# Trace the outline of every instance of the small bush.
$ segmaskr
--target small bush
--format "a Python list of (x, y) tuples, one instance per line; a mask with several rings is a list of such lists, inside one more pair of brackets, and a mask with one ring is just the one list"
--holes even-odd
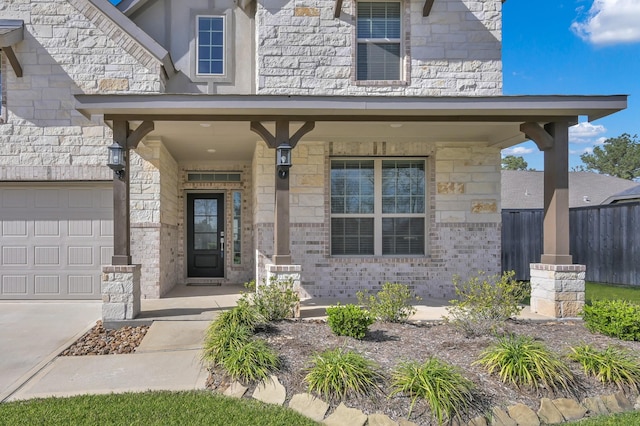
[(376, 382), (382, 378), (381, 374), (377, 371), (377, 365), (356, 352), (346, 351), (339, 348), (325, 351), (323, 353), (314, 355), (310, 361), (310, 366), (306, 369), (307, 373), (303, 380), (308, 386), (308, 390), (330, 399), (344, 399), (349, 393), (355, 396), (370, 394), (376, 387)]
[(325, 310), (328, 316), (328, 324), (333, 333), (339, 336), (347, 336), (362, 340), (365, 336), (369, 326), (376, 320), (370, 315), (368, 311), (361, 308), (355, 305), (349, 304), (342, 306), (338, 303), (337, 305), (329, 307)]
[(275, 276), (268, 283), (264, 280), (262, 284), (256, 287), (255, 280), (244, 285), (251, 290), (255, 290), (255, 293), (247, 294), (244, 295), (249, 303), (254, 305), (260, 314), (268, 321), (276, 321), (294, 317), (300, 301), (298, 294), (293, 287), (293, 280), (278, 280)]
[(472, 277), (465, 283), (460, 283), (460, 277), (454, 276), (454, 283), (457, 299), (449, 301), (451, 305), (448, 309), (449, 315), (446, 319), (454, 326), (462, 331), (468, 336), (486, 335), (495, 332), (498, 326), (506, 320), (519, 314), (522, 309), (520, 302), (529, 295), (530, 291), (528, 284), (514, 280), (515, 272), (511, 271), (505, 272), (501, 275), (487, 276), (481, 270), (476, 276)]
[(404, 322), (417, 311), (411, 302), (422, 300), (413, 294), (407, 285), (396, 283), (385, 283), (382, 288), (375, 296), (368, 293), (368, 291), (361, 291), (357, 292), (358, 303), (366, 307), (373, 316), (380, 321), (389, 322)]
[(500, 339), (497, 344), (490, 347), (483, 352), (480, 359), (474, 363), (485, 366), (490, 374), (496, 372), (504, 383), (511, 383), (519, 387), (524, 386), (534, 389), (545, 388), (553, 392), (557, 392), (561, 389), (570, 393), (575, 384), (573, 375), (566, 363), (541, 343), (534, 341), (531, 337), (511, 335)]
[(640, 305), (621, 300), (600, 300), (592, 302), (591, 306), (584, 306), (582, 315), (586, 326), (590, 331), (628, 341), (635, 341), (640, 340)]
[(409, 416), (418, 398), (425, 399), (429, 406), (433, 417), (441, 424), (448, 420), (458, 419), (462, 421), (462, 417), (473, 405), (475, 386), (473, 382), (461, 375), (458, 369), (432, 356), (422, 364), (414, 361), (402, 362), (392, 371), (392, 391), (390, 396), (402, 393), (412, 398)]
[(611, 383), (615, 383), (622, 392), (625, 386), (637, 392), (639, 390), (640, 378), (640, 365), (637, 360), (632, 354), (625, 350), (609, 347), (604, 350), (598, 350), (589, 345), (586, 344), (574, 347), (571, 347), (570, 359), (580, 364), (587, 375), (595, 377), (604, 384)]

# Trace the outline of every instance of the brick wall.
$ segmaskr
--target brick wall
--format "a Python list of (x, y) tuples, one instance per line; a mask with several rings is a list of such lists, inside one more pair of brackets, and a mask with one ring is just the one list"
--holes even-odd
[(354, 72), (355, 52), (355, 2), (344, 2), (340, 18), (333, 18), (335, 0), (278, 1), (258, 0), (256, 17), (257, 39), (257, 94), (270, 94), (363, 95), (370, 94), (435, 96), (498, 95), (502, 93), (501, 34), (501, 0), (440, 0), (435, 2), (429, 17), (422, 17), (423, 0), (403, 0), (403, 45), (406, 75), (404, 84), (375, 84), (356, 81)]
[[(500, 153), (498, 149), (487, 147), (480, 143), (448, 144), (417, 142), (354, 142), (301, 142), (294, 150), (293, 166), (290, 173), (292, 190), (290, 198), (292, 263), (302, 265), (302, 297), (353, 297), (358, 290), (378, 290), (386, 281), (406, 283), (418, 294), (427, 298), (450, 298), (454, 296), (452, 275), (470, 276), (480, 270), (492, 273), (500, 273), (501, 233), (499, 206)], [(398, 257), (334, 257), (330, 256), (329, 161), (332, 156), (377, 157), (419, 156), (427, 159), (427, 250), (425, 256)], [(273, 155), (264, 144), (258, 144), (254, 158), (254, 202), (265, 198), (265, 203), (255, 207), (254, 216), (257, 279), (261, 280), (273, 253)]]

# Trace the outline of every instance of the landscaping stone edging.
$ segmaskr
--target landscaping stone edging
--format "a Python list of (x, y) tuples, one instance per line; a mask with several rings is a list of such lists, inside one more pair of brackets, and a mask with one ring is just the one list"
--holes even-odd
[[(612, 394), (586, 398), (581, 402), (566, 398), (549, 399), (542, 398), (537, 412), (523, 404), (515, 404), (506, 408), (493, 407), (490, 418), (478, 416), (466, 423), (455, 423), (460, 425), (475, 426), (538, 426), (542, 424), (556, 424), (579, 420), (586, 417), (618, 413), (640, 409), (640, 395), (633, 404), (622, 392)], [(288, 403), (288, 407), (309, 418), (329, 426), (410, 426), (418, 426), (414, 422), (404, 419), (396, 421), (381, 413), (367, 415), (355, 408), (350, 408), (342, 403), (329, 416), (325, 417), (330, 405), (316, 396), (307, 393), (295, 394)], [(286, 391), (275, 375), (259, 383), (252, 397), (267, 403), (283, 406), (286, 399)], [(241, 398), (247, 390), (240, 382), (233, 382), (225, 389), (219, 389), (224, 395)]]

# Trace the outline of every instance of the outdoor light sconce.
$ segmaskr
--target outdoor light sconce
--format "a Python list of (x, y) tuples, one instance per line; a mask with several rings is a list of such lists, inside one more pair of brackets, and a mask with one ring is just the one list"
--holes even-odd
[(277, 147), (276, 152), (276, 163), (278, 172), (278, 176), (283, 179), (287, 178), (289, 170), (292, 164), (291, 161), (291, 153), (292, 149), (290, 145), (283, 143)]
[(114, 142), (113, 144), (108, 147), (109, 153), (108, 157), (107, 166), (113, 170), (115, 175), (120, 179), (123, 179), (125, 167), (124, 150), (120, 145)]

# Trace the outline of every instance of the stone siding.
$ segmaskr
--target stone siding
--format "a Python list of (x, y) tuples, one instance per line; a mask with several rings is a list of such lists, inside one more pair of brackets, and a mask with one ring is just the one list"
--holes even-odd
[(444, 0), (435, 2), (429, 17), (422, 17), (423, 1), (403, 0), (403, 44), (405, 77), (401, 83), (355, 81), (355, 2), (343, 2), (341, 18), (334, 18), (334, 0), (280, 1), (258, 0), (256, 16), (257, 48), (257, 94), (337, 95), (364, 95), (369, 94), (427, 96), (489, 96), (502, 94), (501, 31), (501, 0)]
[[(10, 66), (4, 69), (3, 99), (6, 103), (6, 124), (0, 124), (0, 178), (8, 180), (76, 180), (111, 179), (111, 172), (105, 167), (106, 147), (112, 143), (112, 131), (102, 123), (88, 120), (76, 111), (73, 95), (83, 93), (156, 93), (164, 90), (159, 65), (148, 60), (141, 66), (139, 59), (127, 51), (138, 49), (128, 43), (129, 49), (122, 48), (115, 42), (122, 42), (125, 35), (114, 32), (115, 25), (95, 12), (90, 20), (71, 4), (90, 5), (87, 1), (48, 0), (24, 2), (11, 1), (0, 7), (0, 18), (25, 20), (24, 40), (14, 47), (24, 71), (23, 77), (17, 78)], [(102, 32), (110, 26), (109, 35)], [(99, 29), (92, 21), (101, 23)]]

